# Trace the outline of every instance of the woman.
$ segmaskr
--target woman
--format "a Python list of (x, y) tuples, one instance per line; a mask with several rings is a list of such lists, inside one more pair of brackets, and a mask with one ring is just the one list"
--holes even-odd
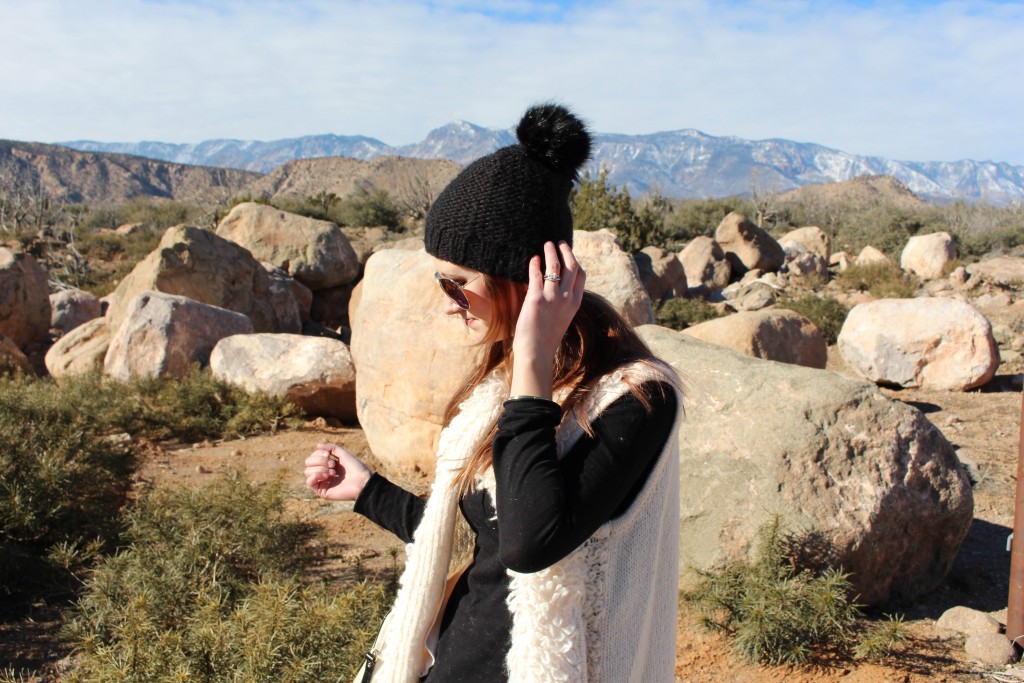
[[(427, 218), (425, 238), (445, 300), (444, 314), (461, 317), (471, 336), (485, 347), (482, 361), (450, 400), (439, 442), (435, 482), (426, 502), (375, 474), (339, 445), (322, 444), (305, 460), (307, 485), (324, 499), (355, 501), (355, 509), (411, 545), (394, 608), (382, 632), (383, 651), (372, 680), (412, 682), (507, 681), (672, 681), (674, 676), (678, 519), (677, 424), (682, 402), (674, 374), (652, 354), (608, 302), (584, 290), (586, 276), (571, 252), (572, 222), (568, 202), (572, 184), (590, 152), (590, 136), (578, 118), (556, 104), (528, 109), (516, 131), (519, 142), (471, 163), (439, 196)], [(469, 524), (472, 556), (462, 563), (455, 531)]]

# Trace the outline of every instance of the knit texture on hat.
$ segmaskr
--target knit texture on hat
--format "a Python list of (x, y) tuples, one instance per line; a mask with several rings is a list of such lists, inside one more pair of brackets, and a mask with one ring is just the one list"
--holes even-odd
[(583, 123), (564, 107), (549, 104), (533, 107), (526, 112), (516, 130), (519, 144), (508, 146), (473, 162), (450, 183), (432, 205), (426, 221), (425, 244), (427, 252), (442, 260), (475, 270), (521, 282), (528, 282), (528, 265), (531, 257), (542, 253), (545, 241), (565, 241), (571, 245), (573, 227), (569, 196), (578, 172), (589, 156), (592, 141)]

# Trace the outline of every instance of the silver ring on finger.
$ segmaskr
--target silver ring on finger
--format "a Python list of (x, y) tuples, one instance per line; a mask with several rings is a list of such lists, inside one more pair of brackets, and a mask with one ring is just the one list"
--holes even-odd
[(562, 279), (558, 274), (554, 273), (546, 273), (543, 277), (544, 281), (554, 282), (558, 282)]

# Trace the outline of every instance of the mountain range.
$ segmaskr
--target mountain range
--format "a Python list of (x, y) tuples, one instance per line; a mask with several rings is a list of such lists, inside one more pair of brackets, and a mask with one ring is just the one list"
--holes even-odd
[[(710, 136), (692, 128), (644, 135), (596, 134), (594, 152), (588, 169), (595, 173), (605, 166), (610, 182), (627, 187), (634, 196), (655, 190), (670, 198), (705, 198), (782, 192), (810, 184), (845, 181), (862, 175), (891, 175), (923, 199), (940, 202), (960, 200), (1004, 204), (1024, 201), (1024, 166), (988, 161), (920, 162), (892, 160), (849, 153), (819, 145), (780, 139), (758, 140)], [(516, 140), (511, 129), (485, 128), (460, 120), (433, 130), (419, 143), (395, 147), (367, 136), (320, 135), (270, 141), (215, 139), (190, 145), (159, 142), (109, 143), (82, 140), (57, 143), (80, 151), (128, 154), (184, 164), (239, 169), (265, 174), (292, 160), (327, 157), (349, 157), (365, 161), (390, 156), (449, 160), (462, 165)]]

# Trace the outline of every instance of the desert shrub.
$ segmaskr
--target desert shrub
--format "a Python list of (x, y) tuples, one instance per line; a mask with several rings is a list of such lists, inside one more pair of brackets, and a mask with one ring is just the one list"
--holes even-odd
[(178, 439), (190, 441), (206, 438), (234, 437), (275, 430), (300, 416), (301, 412), (284, 398), (274, 398), (262, 393), (251, 393), (216, 379), (208, 369), (194, 368), (185, 378), (155, 377), (134, 379), (122, 388), (124, 401), (111, 405), (111, 420), (125, 431), (135, 434), (141, 433), (159, 439)]
[(229, 438), (271, 431), (291, 424), (301, 416), (301, 411), (283, 398), (274, 398), (259, 392), (251, 393), (215, 378), (209, 370), (195, 366), (185, 378), (179, 379), (168, 376), (135, 378), (128, 382), (121, 382), (95, 374), (81, 376), (62, 381), (60, 391), (85, 406), (92, 419), (109, 432), (123, 432), (154, 439), (200, 440), (206, 438)]
[(655, 311), (655, 320), (656, 324), (676, 330), (682, 330), (694, 325), (723, 316), (717, 309), (704, 299), (698, 298), (672, 298), (664, 301)]
[(0, 381), (0, 457), (0, 592), (22, 593), (30, 589), (41, 594), (66, 590), (72, 574), (117, 537), (116, 514), (123, 501), (133, 460), (123, 433), (145, 438), (194, 440), (237, 436), (275, 430), (297, 419), (301, 411), (283, 399), (245, 391), (216, 380), (209, 371), (196, 369), (183, 380), (166, 377), (137, 379), (125, 384), (93, 374), (66, 379), (59, 386), (51, 380), (15, 375)]
[(159, 234), (169, 227), (184, 223), (195, 224), (204, 220), (207, 210), (197, 204), (182, 201), (136, 198), (122, 204), (90, 208), (81, 226), (89, 233), (101, 228), (115, 228), (125, 224), (142, 223), (148, 232)]
[(391, 597), (383, 587), (363, 583), (338, 594), (321, 583), (304, 583), (301, 577), (312, 561), (306, 545), (312, 529), (285, 512), (285, 495), (280, 484), (258, 486), (246, 482), (244, 474), (236, 473), (218, 479), (201, 489), (157, 490), (150, 493), (129, 513), (124, 550), (102, 562), (90, 576), (75, 610), (67, 616), (63, 634), (80, 656), (67, 681), (119, 680), (264, 681), (349, 680), (378, 628)]
[(860, 631), (859, 636), (853, 650), (854, 659), (873, 660), (880, 660), (890, 655), (898, 645), (907, 641), (902, 615), (887, 615), (884, 620), (869, 625)]
[(89, 291), (101, 297), (109, 294), (124, 277), (144, 258), (158, 246), (163, 231), (148, 228), (131, 235), (121, 235), (114, 233), (82, 230), (74, 246), (78, 253), (71, 253), (64, 260), (64, 267), (57, 271), (51, 270), (51, 274), (68, 285)]
[(338, 209), (338, 213), (341, 225), (354, 226), (382, 226), (392, 229), (396, 229), (400, 226), (401, 210), (385, 190), (381, 189), (368, 190), (361, 187), (357, 192), (341, 201)]
[(64, 393), (55, 384), (26, 377), (0, 378), (0, 499), (0, 595), (19, 597), (30, 592), (39, 597), (62, 592), (69, 588), (72, 572), (101, 546), (116, 537), (116, 514), (123, 501), (133, 460), (129, 450), (107, 436), (102, 425), (92, 420), (87, 404), (81, 405), (77, 396)]
[[(696, 586), (683, 594), (683, 599), (697, 609), (702, 626), (726, 635), (740, 654), (749, 661), (773, 664), (806, 662), (816, 655), (831, 652), (846, 656), (884, 656), (898, 639), (887, 641), (884, 635), (857, 627), (861, 612), (855, 602), (848, 576), (839, 569), (831, 567), (800, 567), (787, 550), (796, 546), (793, 536), (782, 531), (777, 516), (759, 529), (756, 558), (729, 561), (715, 570), (699, 571)], [(861, 635), (873, 636), (868, 644)], [(899, 633), (898, 623), (889, 633)]]
[(305, 197), (280, 197), (265, 201), (282, 210), (320, 220), (325, 220), (344, 226), (383, 226), (391, 230), (399, 230), (401, 226), (402, 210), (386, 190), (361, 188), (352, 194), (343, 198), (333, 193), (322, 191), (316, 195)]
[(917, 280), (913, 275), (905, 272), (895, 263), (887, 262), (853, 265), (838, 274), (835, 278), (837, 285), (844, 289), (852, 291), (866, 291), (876, 298), (910, 298), (914, 296), (917, 290)]
[(787, 298), (779, 302), (779, 307), (795, 311), (815, 324), (828, 344), (834, 344), (850, 309), (833, 297), (827, 296), (820, 297), (813, 294), (808, 294), (794, 299)]
[(856, 253), (870, 244), (892, 257), (898, 257), (910, 236), (950, 229), (949, 222), (939, 207), (924, 205), (916, 207), (901, 206), (882, 202), (865, 206), (840, 201), (812, 203), (784, 203), (780, 205), (778, 215), (780, 219), (779, 232), (807, 225), (817, 225), (830, 235), (833, 251), (846, 250)]
[(756, 207), (748, 200), (737, 197), (720, 199), (704, 199), (673, 202), (673, 210), (666, 218), (665, 232), (675, 242), (682, 246), (687, 242), (698, 236), (713, 237), (716, 229), (726, 215), (734, 211), (750, 216), (756, 215)]
[(575, 229), (593, 231), (605, 228), (612, 230), (623, 250), (634, 253), (646, 246), (665, 246), (664, 222), (666, 213), (671, 209), (668, 201), (656, 194), (636, 206), (626, 187), (619, 187), (609, 182), (607, 169), (603, 167), (596, 179), (588, 172), (584, 172), (578, 186), (572, 190), (571, 203)]
[(975, 260), (992, 252), (1011, 250), (1024, 244), (1024, 220), (1020, 225), (994, 228), (989, 230), (973, 232), (960, 232), (956, 234), (957, 245), (961, 257)]

